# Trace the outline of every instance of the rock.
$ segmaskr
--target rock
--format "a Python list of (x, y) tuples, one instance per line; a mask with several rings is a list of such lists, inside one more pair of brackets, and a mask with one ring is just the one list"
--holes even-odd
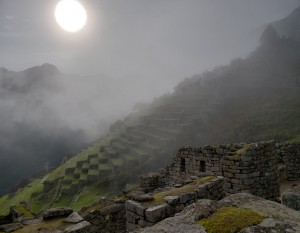
[(136, 230), (135, 233), (155, 233), (160, 232), (164, 233), (168, 232), (185, 233), (206, 233), (204, 227), (198, 224), (197, 221), (209, 216), (221, 208), (226, 207), (236, 207), (250, 209), (262, 215), (268, 217), (263, 221), (257, 225), (242, 229), (240, 233), (300, 233), (300, 214), (299, 212), (282, 205), (275, 202), (266, 200), (262, 198), (246, 193), (239, 193), (228, 196), (219, 202), (205, 199), (202, 199), (188, 206), (181, 212), (172, 217), (167, 218), (158, 223), (153, 226), (142, 229)]
[(113, 204), (103, 208), (100, 211), (100, 213), (103, 215), (111, 214), (120, 212), (121, 211), (124, 209), (125, 209), (125, 205), (123, 204), (117, 203), (119, 204)]
[(298, 185), (299, 186), (295, 186), (285, 191), (282, 196), (282, 204), (287, 206), (295, 210), (300, 211), (300, 186)]
[(71, 226), (67, 228), (66, 228), (64, 232), (67, 233), (88, 233), (91, 226), (91, 224), (90, 223), (86, 221), (81, 221), (83, 222), (78, 223), (75, 225)]
[(150, 207), (147, 209), (146, 209), (145, 213), (146, 219), (148, 222), (155, 223), (171, 215), (172, 211), (171, 206), (170, 206), (167, 204), (163, 204), (161, 205)]
[(193, 182), (193, 180), (192, 179), (188, 179), (184, 181), (185, 186), (187, 184), (189, 184)]
[(10, 214), (12, 217), (12, 222), (22, 222), (27, 220), (35, 218), (34, 217), (34, 216), (29, 209), (27, 205), (24, 201), (21, 201), (21, 202), (14, 206), (11, 206), (10, 209)]
[(143, 202), (152, 201), (154, 199), (153, 196), (152, 196), (148, 194), (141, 194), (143, 195), (138, 195), (133, 197), (134, 200), (139, 202)]
[(63, 233), (63, 231), (54, 229), (49, 229), (41, 228), (43, 229), (39, 229), (38, 232), (39, 233)]
[(190, 180), (196, 180), (200, 177), (194, 176), (189, 177), (192, 179)]
[(71, 213), (68, 217), (64, 219), (64, 222), (71, 223), (78, 223), (84, 220), (77, 212), (72, 212), (74, 213)]
[(66, 208), (65, 207), (61, 208), (51, 208), (47, 210), (44, 211), (43, 215), (43, 219), (47, 219), (57, 217), (64, 217), (70, 215), (73, 211), (74, 210), (70, 208)]
[(164, 199), (167, 203), (171, 205), (175, 205), (179, 203), (179, 197), (177, 196), (167, 196), (165, 197), (164, 198)]
[(10, 224), (0, 225), (0, 231), (7, 232), (13, 232), (21, 228), (22, 228), (22, 224), (20, 223), (12, 223)]
[(267, 218), (261, 223), (255, 226), (252, 226), (244, 229), (239, 232), (242, 233), (264, 233), (268, 232), (273, 233), (296, 233), (292, 226), (282, 221), (276, 220), (272, 218)]
[(179, 188), (183, 186), (184, 185), (177, 183), (179, 184), (175, 184), (174, 186), (175, 188)]
[(133, 212), (137, 212), (136, 211), (137, 206), (140, 206), (140, 203), (136, 202), (137, 201), (127, 200), (125, 203), (125, 207), (128, 211), (129, 210)]
[(23, 222), (21, 222), (25, 225), (30, 225), (40, 223), (43, 221), (40, 219), (30, 219), (32, 220), (27, 220)]

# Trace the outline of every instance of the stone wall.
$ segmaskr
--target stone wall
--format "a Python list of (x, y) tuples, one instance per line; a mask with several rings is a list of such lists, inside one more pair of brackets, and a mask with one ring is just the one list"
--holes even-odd
[(144, 192), (150, 192), (158, 188), (162, 188), (166, 186), (167, 186), (167, 179), (168, 179), (165, 173), (163, 172), (159, 172), (161, 173), (150, 173), (149, 175), (140, 177), (140, 186)]
[(272, 140), (267, 142), (264, 142), (248, 144), (233, 144), (213, 146), (206, 146), (199, 148), (181, 148), (176, 156), (168, 168), (171, 179), (178, 180), (178, 182), (182, 182), (188, 177), (192, 175), (201, 176), (212, 174), (225, 177), (225, 188), (227, 193), (247, 192), (262, 197), (270, 199), (274, 199), (279, 196), (279, 185), (277, 164), (278, 164), (277, 158), (275, 155), (275, 144)]
[(99, 210), (93, 210), (84, 216), (84, 219), (92, 224), (92, 227), (89, 232), (92, 233), (125, 233), (127, 232), (126, 227), (126, 217), (125, 204), (119, 203), (115, 203), (117, 204), (112, 204), (105, 207)]
[(126, 212), (127, 230), (131, 231), (136, 229), (154, 225), (154, 224), (183, 210), (187, 206), (195, 202), (199, 199), (208, 198), (206, 199), (218, 200), (222, 198), (225, 194), (223, 186), (224, 184), (224, 177), (218, 177), (213, 179), (212, 179), (203, 184), (199, 185), (196, 189), (191, 192), (186, 192), (182, 193), (177, 196), (168, 196), (164, 197), (165, 203), (148, 207), (143, 206), (143, 204), (139, 202), (131, 200), (127, 200), (125, 203)]
[(295, 180), (295, 179), (300, 177), (300, 143), (284, 143), (282, 144), (276, 144), (276, 154), (278, 161), (278, 168), (280, 173), (280, 177), (281, 181), (288, 180)]

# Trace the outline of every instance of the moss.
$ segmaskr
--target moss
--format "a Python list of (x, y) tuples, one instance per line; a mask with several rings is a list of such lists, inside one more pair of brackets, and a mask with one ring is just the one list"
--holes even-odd
[(244, 228), (254, 225), (258, 224), (263, 221), (264, 217), (255, 212), (251, 210), (247, 209), (232, 207), (226, 207), (219, 210), (207, 218), (199, 221), (196, 223), (203, 225), (208, 233), (234, 233), (238, 232)]
[(198, 184), (202, 184), (206, 183), (211, 180), (215, 178), (214, 176), (209, 176), (202, 178), (199, 180), (198, 179)]
[(35, 232), (39, 232), (41, 228), (42, 229), (49, 229), (49, 233), (52, 230), (63, 230), (73, 224), (67, 223), (66, 224), (63, 220), (65, 219), (61, 218), (63, 219), (53, 219), (41, 222), (41, 223), (34, 224), (27, 226), (24, 227), (16, 231), (13, 232), (18, 233), (22, 233)]
[(288, 141), (287, 142), (287, 143), (296, 144), (300, 144), (300, 135)]
[(154, 194), (153, 197), (154, 198), (152, 201), (146, 202), (141, 203), (146, 207), (158, 205), (165, 203), (164, 198), (164, 197), (169, 196), (178, 196), (183, 193), (187, 193), (192, 192), (201, 184), (203, 184), (214, 178), (216, 178), (212, 176), (208, 176), (194, 181), (194, 182), (191, 183), (179, 188), (175, 188), (170, 190)]
[(154, 177), (159, 176), (159, 174), (154, 172), (150, 172), (149, 174), (148, 172), (148, 177)]
[(20, 205), (16, 205), (15, 207), (17, 210), (18, 211), (26, 217), (30, 217), (28, 218), (34, 217), (31, 213), (31, 212), (27, 210), (24, 206)]
[(10, 207), (10, 206), (14, 206), (18, 204), (21, 201), (19, 200), (24, 200), (25, 202), (30, 203), (31, 198), (33, 195), (37, 195), (43, 192), (43, 180), (39, 179), (37, 179), (25, 187), (21, 189), (18, 190), (13, 197), (9, 198), (8, 197), (7, 195), (0, 199), (0, 215), (4, 215), (8, 214)]
[(245, 144), (247, 145), (244, 145), (241, 149), (237, 150), (234, 154), (238, 156), (242, 155), (243, 154), (248, 151), (251, 147), (251, 145), (249, 144)]

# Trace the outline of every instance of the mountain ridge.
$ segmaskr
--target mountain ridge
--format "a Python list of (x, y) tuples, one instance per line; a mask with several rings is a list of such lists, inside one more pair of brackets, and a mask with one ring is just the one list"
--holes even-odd
[(268, 41), (260, 46), (245, 59), (238, 58), (233, 60), (230, 65), (221, 67), (186, 80), (178, 84), (173, 93), (162, 96), (151, 103), (143, 105), (139, 111), (134, 112), (111, 126), (110, 132), (101, 140), (63, 164), (44, 177), (36, 180), (34, 184), (18, 191), (12, 198), (5, 196), (0, 199), (0, 203), (8, 205), (26, 192), (36, 213), (47, 206), (63, 206), (68, 205), (78, 210), (83, 206), (98, 201), (102, 196), (118, 194), (124, 187), (137, 182), (139, 175), (146, 172), (156, 170), (157, 164), (164, 165), (172, 158), (178, 147), (187, 146), (200, 146), (206, 144), (222, 144), (227, 142), (240, 141), (248, 142), (275, 139), (283, 141), (299, 137), (300, 133), (300, 113), (298, 108), (300, 104), (298, 80), (300, 76), (299, 62), (300, 54), (300, 43), (294, 38), (278, 38), (275, 43)]

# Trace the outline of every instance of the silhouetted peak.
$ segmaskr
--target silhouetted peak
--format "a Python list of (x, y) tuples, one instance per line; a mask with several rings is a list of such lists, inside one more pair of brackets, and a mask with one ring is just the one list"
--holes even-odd
[(61, 73), (60, 72), (57, 67), (49, 63), (45, 63), (41, 65), (40, 68), (44, 71), (55, 74), (57, 73)]
[(278, 34), (272, 25), (269, 25), (262, 34), (260, 40), (260, 42), (264, 44), (264, 43), (268, 43), (268, 44), (276, 42), (279, 38), (279, 35)]
[(61, 73), (57, 68), (57, 67), (51, 64), (47, 63), (37, 66), (29, 68), (23, 71), (29, 75), (46, 76), (53, 76), (57, 75)]
[(8, 72), (8, 69), (4, 68), (6, 67), (1, 67), (0, 70), (1, 73), (5, 73)]

